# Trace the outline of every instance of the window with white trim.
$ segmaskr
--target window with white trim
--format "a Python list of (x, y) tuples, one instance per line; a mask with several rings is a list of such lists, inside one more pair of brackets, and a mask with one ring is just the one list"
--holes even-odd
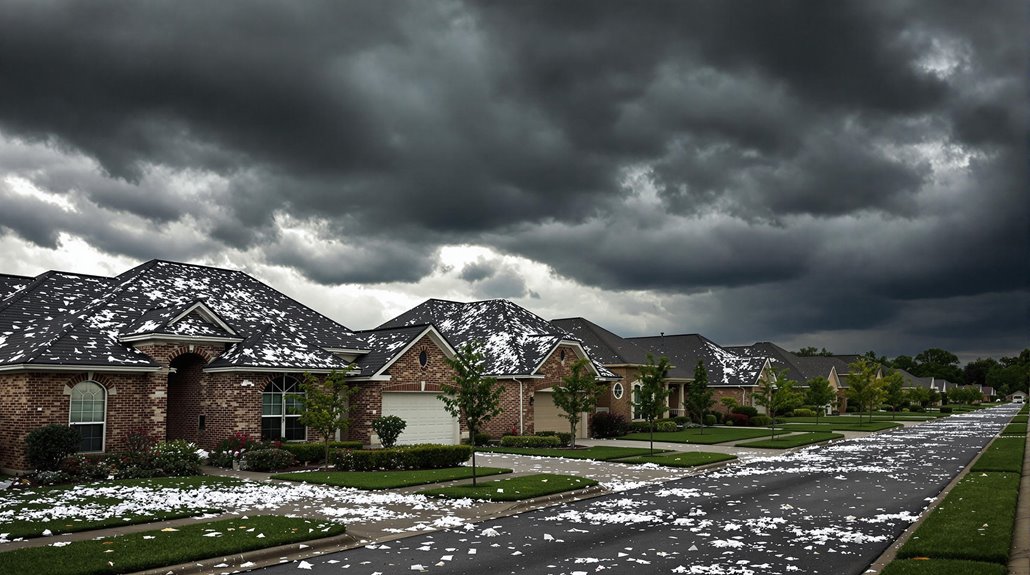
[(261, 437), (263, 441), (277, 440), (290, 441), (302, 441), (306, 439), (306, 427), (299, 421), (303, 407), (302, 399), (304, 395), (300, 388), (299, 380), (293, 376), (285, 375), (277, 375), (266, 386), (262, 395), (262, 414)]
[(70, 398), (69, 425), (79, 431), (81, 438), (79, 448), (79, 452), (101, 452), (104, 448), (104, 442), (106, 418), (106, 390), (99, 384), (93, 381), (83, 381), (76, 384), (72, 389)]
[(642, 385), (638, 383), (633, 384), (632, 401), (632, 419), (639, 420), (643, 418), (640, 409), (639, 404)]
[(614, 398), (618, 400), (622, 398), (624, 394), (624, 388), (621, 382), (615, 382), (612, 388), (612, 394)]

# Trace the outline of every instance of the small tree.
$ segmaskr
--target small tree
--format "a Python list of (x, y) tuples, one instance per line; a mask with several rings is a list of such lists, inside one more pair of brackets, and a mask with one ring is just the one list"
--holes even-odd
[(905, 399), (905, 395), (903, 389), (904, 379), (900, 372), (892, 370), (881, 382), (882, 392), (882, 401), (891, 407), (892, 413), (892, 419), (896, 419), (896, 414), (899, 407)]
[(309, 373), (305, 373), (301, 388), (305, 394), (297, 398), (303, 408), (296, 410), (301, 414), (299, 421), (306, 426), (312, 428), (322, 436), (324, 445), (325, 462), (327, 466), (331, 463), (329, 443), (338, 431), (345, 432), (350, 424), (351, 397), (359, 391), (359, 387), (350, 385), (346, 379), (346, 372), (350, 370), (350, 365), (343, 371), (333, 371), (321, 379)]
[(720, 402), (726, 410), (727, 414), (731, 413), (733, 409), (739, 405), (738, 401), (733, 397), (726, 396), (719, 399)]
[(920, 387), (916, 387), (906, 390), (906, 394), (907, 398), (911, 403), (916, 404), (922, 407), (927, 407), (931, 401), (932, 397), (931, 389)]
[(665, 380), (670, 367), (668, 359), (664, 356), (659, 359), (657, 364), (652, 354), (647, 354), (647, 363), (640, 368), (640, 386), (636, 391), (635, 396), (632, 402), (633, 406), (648, 424), (650, 433), (650, 451), (653, 456), (653, 437), (655, 422), (666, 410), (669, 391), (666, 387)]
[(714, 404), (713, 391), (708, 388), (708, 375), (705, 367), (703, 361), (699, 360), (696, 366), (694, 374), (694, 379), (689, 385), (685, 399), (692, 419), (700, 424), (700, 434), (703, 435), (704, 427), (704, 417)]
[(753, 398), (755, 403), (766, 408), (767, 413), (770, 418), (770, 424), (771, 439), (775, 441), (775, 416), (778, 411), (798, 404), (800, 396), (794, 389), (796, 382), (788, 378), (786, 370), (773, 370), (772, 376), (761, 379)]
[(393, 447), (400, 435), (406, 427), (406, 422), (400, 417), (393, 415), (381, 416), (372, 421), (372, 427), (379, 438), (383, 447), (387, 449)]
[(818, 425), (820, 417), (825, 412), (825, 406), (834, 400), (836, 395), (828, 379), (820, 376), (811, 379), (807, 381), (808, 388), (805, 395), (805, 401), (810, 405), (819, 406), (816, 411), (817, 423)]
[(564, 413), (570, 424), (571, 436), (571, 447), (575, 447), (577, 426), (582, 413), (593, 411), (600, 396), (604, 391), (605, 387), (597, 381), (596, 376), (587, 368), (590, 364), (588, 360), (582, 358), (571, 365), (571, 374), (562, 378), (563, 384), (559, 386), (554, 386), (552, 396), (554, 404)]
[(458, 350), (454, 358), (445, 360), (454, 371), (453, 384), (441, 384), (442, 394), (436, 397), (444, 402), (446, 410), (452, 415), (463, 420), (468, 429), (472, 451), (473, 486), (477, 485), (475, 439), (478, 431), (482, 425), (502, 412), (500, 405), (500, 399), (503, 389), (496, 379), (485, 375), (485, 357), (482, 351), (482, 344), (477, 341), (470, 341)]
[(849, 365), (849, 372), (847, 376), (848, 387), (845, 392), (849, 400), (854, 401), (858, 406), (860, 414), (860, 425), (862, 424), (861, 412), (871, 410), (872, 405), (879, 405), (882, 399), (883, 392), (881, 382), (877, 377), (879, 366), (862, 357)]

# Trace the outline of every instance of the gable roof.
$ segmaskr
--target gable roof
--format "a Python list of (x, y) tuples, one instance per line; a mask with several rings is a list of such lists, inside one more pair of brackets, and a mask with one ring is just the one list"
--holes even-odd
[(326, 349), (367, 350), (363, 340), (346, 327), (314, 311), (243, 272), (155, 259), (112, 278), (46, 271), (0, 303), (0, 369), (17, 367), (74, 366), (152, 370), (158, 367), (151, 359), (119, 338), (144, 335), (210, 338), (237, 342), (208, 366), (214, 368), (339, 369), (348, 363)]
[(33, 278), (29, 277), (6, 274), (0, 274), (0, 302), (26, 286), (31, 282)]
[[(768, 359), (772, 368), (778, 370), (786, 370), (786, 377), (803, 385), (813, 377), (800, 360), (797, 355), (771, 342), (757, 342), (749, 346), (730, 346), (725, 349), (738, 355), (751, 358), (764, 358)], [(826, 371), (823, 377), (830, 372)]]
[[(498, 299), (469, 302), (465, 303), (438, 299), (430, 299), (381, 325), (377, 329), (396, 328), (432, 324), (457, 349), (472, 341), (482, 342), (486, 358), (486, 372), (496, 376), (532, 376), (541, 364), (559, 344), (565, 341), (580, 342), (575, 337), (526, 309), (508, 300)], [(590, 357), (600, 377), (616, 376)]]
[(669, 373), (669, 378), (693, 379), (696, 365), (699, 360), (703, 362), (708, 373), (710, 386), (755, 386), (765, 364), (765, 358), (754, 358), (741, 356), (728, 351), (700, 334), (682, 334), (661, 336), (635, 337), (627, 339), (657, 357), (662, 356), (668, 357), (673, 367)]
[(450, 344), (433, 326), (422, 324), (395, 328), (379, 328), (357, 332), (368, 344), (374, 350), (358, 358), (353, 364), (360, 370), (359, 377), (369, 377), (381, 374), (385, 370), (405, 352), (410, 346), (428, 332), (449, 357), (455, 351)]
[(646, 363), (647, 350), (628, 340), (582, 317), (550, 320), (552, 324), (573, 335), (581, 341), (584, 348), (591, 357), (605, 365), (642, 365)]

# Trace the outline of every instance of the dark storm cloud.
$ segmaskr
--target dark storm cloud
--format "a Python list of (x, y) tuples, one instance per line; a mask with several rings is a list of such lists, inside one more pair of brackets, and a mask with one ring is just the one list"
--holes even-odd
[[(473, 2), (221, 2), (217, 3), (7, 2), (0, 23), (0, 136), (47, 144), (99, 163), (97, 174), (10, 157), (0, 164), (54, 194), (66, 194), (84, 206), (80, 212), (46, 216), (30, 201), (13, 199), (0, 214), (0, 226), (38, 245), (54, 246), (61, 231), (75, 234), (106, 251), (143, 258), (148, 249), (169, 257), (231, 249), (253, 250), (320, 283), (414, 281), (433, 272), (438, 245), (483, 243), (551, 265), (557, 275), (606, 289), (653, 289), (668, 294), (734, 288), (715, 299), (726, 320), (803, 330), (871, 328), (903, 313), (901, 302), (1012, 291), (1026, 299), (1027, 236), (1025, 10), (1019, 1), (989, 2)], [(530, 292), (518, 273), (472, 265), (460, 273), (479, 293), (517, 296)], [(185, 229), (169, 247), (145, 233), (148, 223), (158, 230)], [(642, 174), (656, 194), (647, 204), (627, 179)], [(104, 227), (112, 215), (126, 216), (128, 224)], [(955, 167), (948, 154), (968, 157), (968, 167)], [(288, 233), (282, 220), (316, 238)]]

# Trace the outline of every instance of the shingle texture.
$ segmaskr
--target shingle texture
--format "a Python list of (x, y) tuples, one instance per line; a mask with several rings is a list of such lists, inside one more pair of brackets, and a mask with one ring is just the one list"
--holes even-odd
[(10, 296), (30, 283), (33, 278), (6, 274), (0, 274), (0, 302)]
[[(143, 334), (240, 339), (208, 367), (258, 367), (288, 369), (338, 369), (348, 364), (325, 349), (367, 349), (364, 341), (351, 330), (299, 303), (245, 273), (232, 270), (153, 260), (113, 278), (56, 272), (43, 273), (0, 302), (0, 366), (26, 364), (99, 365), (117, 367), (155, 367), (149, 358), (118, 338)], [(174, 322), (169, 322), (199, 300), (236, 333), (232, 334), (195, 311)], [(4, 279), (0, 286), (15, 286), (20, 282)]]
[(622, 364), (641, 365), (646, 363), (647, 350), (628, 340), (582, 317), (551, 320), (552, 324), (573, 335), (581, 341), (583, 346), (592, 358), (606, 365), (617, 365)]
[[(487, 361), (486, 369), (488, 373), (500, 376), (531, 375), (562, 340), (578, 340), (574, 336), (522, 307), (507, 300), (489, 300), (465, 303), (435, 299), (431, 299), (380, 325), (379, 329), (407, 327), (431, 323), (456, 348), (463, 347), (467, 342), (478, 341), (483, 345)], [(616, 377), (596, 361), (595, 365), (602, 377)]]
[(626, 338), (655, 356), (667, 356), (674, 367), (668, 375), (673, 378), (692, 379), (698, 360), (703, 361), (708, 373), (709, 386), (755, 386), (765, 362), (764, 358), (747, 357), (730, 352), (699, 334), (679, 335)]

